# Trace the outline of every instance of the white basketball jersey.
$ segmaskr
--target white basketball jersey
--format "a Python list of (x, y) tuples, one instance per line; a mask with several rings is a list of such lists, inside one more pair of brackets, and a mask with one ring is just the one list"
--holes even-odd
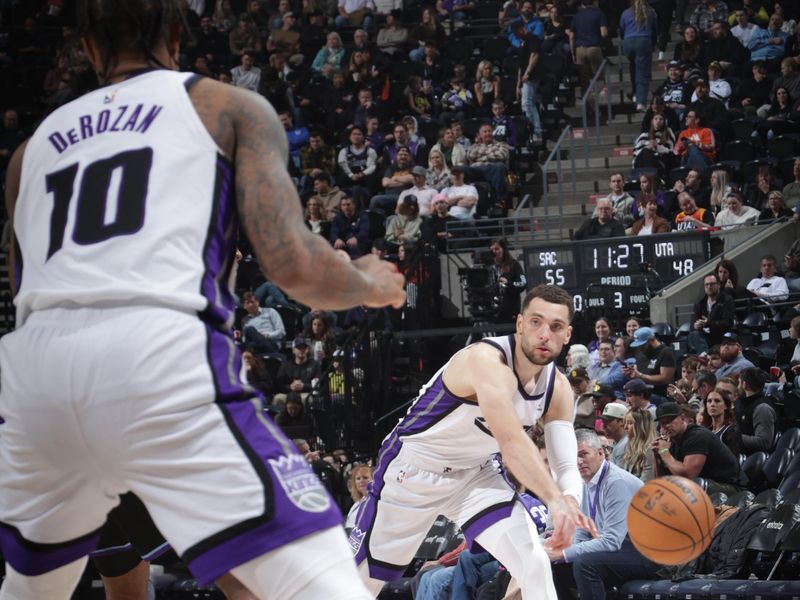
[[(448, 390), (443, 380), (443, 375), (447, 368), (448, 361), (421, 390), (418, 397), (390, 436), (397, 435), (404, 448), (419, 458), (422, 464), (458, 469), (469, 468), (480, 465), (499, 451), (499, 446), (493, 437), (476, 401), (459, 397)], [(518, 388), (512, 399), (513, 405), (519, 419), (526, 429), (533, 427), (546, 411), (552, 397), (556, 368), (553, 362), (541, 368), (532, 393), (528, 394), (518, 378)], [(513, 334), (507, 336), (486, 338), (477, 343), (488, 343), (502, 352), (506, 363), (513, 369), (515, 338)]]
[(134, 76), (122, 82), (91, 92), (56, 110), (44, 120), (33, 135), (24, 154), (21, 182), (14, 218), (14, 230), (19, 244), (18, 267), (17, 322), (20, 326), (31, 312), (52, 307), (86, 306), (155, 305), (195, 312), (219, 325), (231, 321), (233, 300), (227, 285), (238, 230), (233, 185), (233, 169), (203, 125), (188, 96), (186, 84), (194, 75), (154, 69)]

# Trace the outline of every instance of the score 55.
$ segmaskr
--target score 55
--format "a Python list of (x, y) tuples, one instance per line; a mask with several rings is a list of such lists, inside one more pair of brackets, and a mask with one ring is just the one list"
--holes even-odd
[(540, 267), (545, 267), (544, 274), (545, 283), (551, 285), (563, 286), (566, 281), (563, 268), (558, 268), (558, 257), (556, 252), (550, 251), (538, 252), (538, 263)]

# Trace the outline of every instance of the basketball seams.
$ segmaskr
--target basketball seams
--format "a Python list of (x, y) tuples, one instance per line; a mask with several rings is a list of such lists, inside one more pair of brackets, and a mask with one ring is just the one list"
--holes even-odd
[[(634, 504), (633, 503), (629, 506), (644, 517), (666, 528), (674, 531), (686, 537), (690, 540), (693, 548), (696, 544), (694, 538), (688, 533), (678, 528), (658, 520), (651, 514), (644, 511)], [(663, 547), (659, 548), (653, 548), (665, 552), (675, 552), (688, 549), (690, 547), (688, 546), (677, 548), (671, 548), (665, 551)], [(639, 539), (635, 543), (640, 544)]]
[[(697, 530), (701, 543), (705, 538), (706, 536), (697, 516), (695, 515), (691, 505), (685, 499), (682, 494), (678, 494), (675, 490), (668, 487), (662, 482), (658, 480), (654, 480), (654, 486), (658, 487), (666, 492), (668, 492), (687, 508), (689, 513), (697, 528)], [(672, 485), (678, 487), (676, 483), (668, 478), (666, 478), (666, 481), (670, 482)], [(705, 504), (702, 500), (702, 496), (697, 499), (703, 506), (705, 510)], [(701, 493), (705, 493), (701, 489)], [(707, 511), (703, 510), (704, 514)]]

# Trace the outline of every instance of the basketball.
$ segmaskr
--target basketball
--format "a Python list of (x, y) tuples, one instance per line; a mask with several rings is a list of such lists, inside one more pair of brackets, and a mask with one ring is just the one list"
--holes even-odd
[(651, 480), (638, 490), (628, 507), (627, 520), (629, 535), (635, 547), (647, 558), (662, 565), (679, 565), (697, 557), (709, 546), (715, 522), (715, 513), (709, 497), (695, 482), (682, 477), (668, 476)]

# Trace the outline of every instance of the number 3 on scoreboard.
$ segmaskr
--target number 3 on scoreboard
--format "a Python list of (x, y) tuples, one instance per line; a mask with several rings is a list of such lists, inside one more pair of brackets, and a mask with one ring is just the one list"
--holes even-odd
[[(140, 230), (144, 223), (145, 204), (153, 152), (151, 148), (145, 147), (137, 150), (125, 151), (109, 158), (93, 162), (84, 169), (79, 188), (72, 239), (78, 245), (88, 245), (104, 241), (116, 236), (133, 234)], [(67, 226), (69, 205), (72, 199), (79, 165), (76, 163), (46, 177), (46, 190), (54, 196), (54, 203), (50, 221), (50, 242), (47, 255), (47, 260), (62, 247)], [(112, 177), (118, 169), (120, 173), (116, 205), (111, 222), (107, 222), (107, 215)]]

